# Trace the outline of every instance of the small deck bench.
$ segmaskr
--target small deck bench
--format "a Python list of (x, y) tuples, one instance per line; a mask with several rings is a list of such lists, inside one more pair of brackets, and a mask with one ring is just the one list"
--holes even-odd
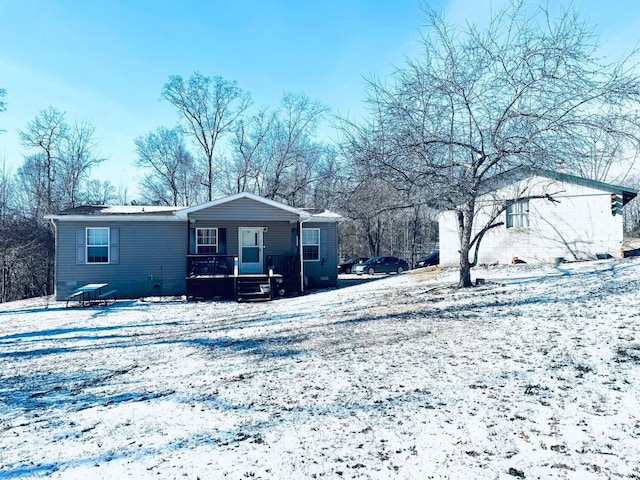
[(70, 300), (71, 301), (77, 301), (81, 305), (84, 299), (84, 292), (80, 291), (77, 291), (72, 293), (69, 296), (64, 299), (66, 301), (66, 305), (68, 308)]
[(103, 293), (99, 295), (98, 294), (97, 301), (100, 303), (104, 302), (105, 307), (108, 303), (110, 300), (113, 304), (116, 300), (117, 290), (114, 289)]

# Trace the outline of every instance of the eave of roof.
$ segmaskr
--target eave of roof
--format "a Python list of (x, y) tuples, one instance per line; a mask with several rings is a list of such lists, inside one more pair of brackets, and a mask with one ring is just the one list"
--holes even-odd
[[(514, 180), (523, 180), (535, 176), (542, 176), (550, 179), (577, 184), (612, 193), (621, 194), (623, 198), (623, 205), (627, 203), (638, 195), (638, 191), (628, 187), (606, 183), (569, 174), (545, 169), (530, 167), (518, 167), (497, 175), (491, 179), (490, 185), (495, 180), (496, 181), (494, 187), (498, 188), (498, 180), (501, 178), (508, 180), (511, 176)], [(489, 186), (489, 191), (494, 190)]]
[(337, 223), (345, 220), (341, 215), (328, 210), (324, 210), (321, 212), (310, 214), (310, 217), (304, 222), (311, 223)]
[(256, 195), (246, 192), (241, 192), (236, 194), (195, 206), (184, 208), (176, 212), (176, 215), (182, 218), (186, 219), (190, 213), (196, 212), (205, 209), (231, 202), (236, 200), (245, 198), (297, 215), (302, 220), (306, 220), (310, 215), (303, 210), (293, 207)]
[(138, 221), (142, 220), (147, 221), (182, 221), (174, 213), (182, 207), (153, 206), (137, 205), (111, 206), (96, 205), (86, 205), (66, 210), (57, 214), (46, 215), (44, 218), (49, 220), (76, 221)]
[(44, 218), (51, 220), (76, 221), (186, 221), (190, 213), (232, 202), (239, 199), (249, 199), (290, 213), (298, 217), (299, 221), (310, 222), (338, 222), (343, 220), (342, 216), (327, 210), (319, 211), (309, 211), (305, 209), (293, 207), (246, 192), (243, 192), (191, 207), (144, 206), (140, 205), (110, 206), (99, 205), (78, 207), (56, 214), (48, 215)]

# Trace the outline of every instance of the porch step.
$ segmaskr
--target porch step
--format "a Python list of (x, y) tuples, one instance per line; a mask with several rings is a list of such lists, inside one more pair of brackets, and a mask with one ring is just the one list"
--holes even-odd
[(237, 277), (235, 285), (236, 297), (236, 301), (266, 301), (272, 299), (272, 290), (270, 278), (266, 276), (244, 277)]

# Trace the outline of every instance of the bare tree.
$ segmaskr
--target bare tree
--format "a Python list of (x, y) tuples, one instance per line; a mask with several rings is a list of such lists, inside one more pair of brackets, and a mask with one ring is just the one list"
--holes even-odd
[(286, 93), (282, 99), (278, 113), (278, 118), (269, 134), (267, 156), (264, 160), (264, 175), (260, 193), (265, 197), (286, 202), (292, 205), (304, 205), (305, 201), (305, 195), (311, 183), (315, 181), (316, 166), (324, 151), (324, 146), (313, 140), (319, 123), (329, 108), (319, 102), (310, 100), (305, 94)]
[[(6, 111), (6, 103), (3, 99), (6, 95), (6, 90), (2, 88), (0, 88), (0, 113)], [(4, 132), (5, 130), (0, 128), (0, 133)]]
[(116, 195), (115, 202), (116, 204), (121, 205), (127, 205), (129, 202), (128, 189), (127, 185), (123, 184), (124, 183), (119, 183), (117, 187), (115, 195)]
[(63, 207), (74, 207), (78, 205), (79, 195), (91, 169), (105, 160), (96, 155), (97, 143), (94, 137), (95, 127), (86, 121), (76, 123), (66, 129), (66, 134), (61, 142), (61, 146), (58, 177), (63, 193)]
[(141, 187), (144, 196), (156, 203), (161, 203), (174, 206), (183, 205), (189, 205), (191, 201), (197, 199), (196, 186), (198, 178), (195, 174), (193, 158), (184, 145), (182, 134), (176, 129), (170, 130), (160, 126), (156, 131), (135, 139), (136, 150), (138, 154), (137, 166), (146, 168), (151, 171), (142, 182)]
[(32, 182), (31, 191), (39, 196), (32, 199), (39, 204), (37, 210), (38, 214), (48, 214), (56, 212), (60, 207), (60, 196), (56, 188), (56, 168), (60, 160), (62, 143), (67, 133), (68, 128), (64, 118), (65, 113), (51, 106), (39, 113), (34, 120), (29, 123), (26, 130), (19, 131), (19, 136), (23, 146), (27, 148), (34, 149), (37, 153), (28, 157), (20, 172), (23, 182)]
[(4, 220), (8, 218), (10, 213), (12, 197), (11, 194), (14, 190), (12, 174), (7, 166), (5, 157), (0, 163), (0, 225), (4, 224)]
[(229, 194), (247, 191), (253, 193), (258, 193), (264, 177), (265, 159), (268, 155), (270, 133), (277, 120), (277, 114), (264, 109), (247, 121), (239, 120), (232, 144), (234, 149), (234, 153), (229, 167), (225, 172), (227, 185), (225, 193)]
[(6, 164), (6, 158), (0, 164), (0, 304), (13, 299), (12, 288), (13, 266), (15, 255), (14, 247), (16, 243), (15, 232), (15, 217), (12, 213), (12, 193), (14, 190), (12, 175)]
[[(54, 237), (51, 225), (44, 220), (44, 216), (66, 208), (75, 206), (81, 197), (82, 188), (91, 167), (102, 161), (93, 153), (96, 145), (93, 139), (94, 128), (86, 122), (69, 127), (65, 120), (65, 113), (53, 107), (49, 107), (40, 112), (19, 135), (22, 143), (29, 151), (22, 165), (17, 169), (13, 202), (19, 205), (20, 218), (16, 217), (11, 229), (14, 234), (5, 246), (5, 267), (10, 267), (10, 275), (5, 277), (14, 287), (10, 288), (12, 299), (51, 293), (53, 286)], [(18, 231), (22, 235), (15, 238)]]
[(46, 155), (42, 153), (36, 153), (25, 158), (21, 166), (17, 168), (14, 197), (14, 201), (19, 204), (24, 216), (36, 222), (40, 223), (44, 222), (44, 215), (60, 210), (61, 206), (60, 197), (54, 189), (52, 167)]
[(40, 112), (33, 121), (28, 124), (27, 129), (18, 132), (23, 146), (34, 151), (25, 159), (25, 165), (19, 171), (23, 186), (33, 194), (37, 194), (38, 198), (30, 197), (39, 207), (35, 210), (40, 214), (47, 214), (63, 209), (77, 206), (80, 193), (92, 167), (97, 165), (105, 160), (96, 155), (97, 143), (94, 137), (96, 129), (87, 120), (70, 126), (65, 122), (65, 113), (54, 107), (49, 107)]
[(314, 192), (326, 171), (325, 167), (332, 161), (333, 150), (326, 145), (314, 139), (318, 125), (328, 110), (326, 106), (303, 95), (303, 94), (285, 94), (279, 107), (274, 113), (264, 110), (246, 122), (239, 122), (233, 145), (232, 163), (226, 174), (226, 191), (249, 191), (266, 197), (293, 205), (303, 206), (314, 202)]
[(556, 168), (560, 165), (571, 172), (577, 172), (578, 159), (583, 166), (595, 138), (605, 146), (622, 145), (635, 151), (638, 147), (640, 80), (635, 59), (637, 52), (615, 64), (603, 64), (597, 54), (597, 42), (592, 31), (572, 8), (556, 16), (543, 9), (533, 10), (520, 1), (513, 1), (507, 8), (493, 16), (488, 26), (482, 29), (472, 24), (461, 30), (451, 25), (438, 13), (426, 8), (430, 28), (423, 40), (424, 54), (397, 71), (392, 86), (372, 81), (372, 102), (383, 114), (389, 127), (389, 155), (376, 158), (376, 167), (398, 184), (409, 184), (429, 194), (435, 208), (455, 210), (460, 241), (460, 286), (471, 286), (471, 268), (476, 265), (480, 242), (487, 231), (501, 224), (497, 213), (506, 208), (506, 203), (498, 204), (490, 222), (476, 226), (476, 199), (485, 192), (496, 175), (519, 166)]
[(113, 184), (108, 180), (101, 181), (97, 179), (90, 179), (86, 184), (82, 193), (81, 191), (81, 197), (84, 203), (90, 205), (111, 205), (117, 200), (116, 190)]
[(204, 163), (203, 183), (207, 189), (207, 199), (212, 200), (214, 191), (215, 163), (214, 156), (218, 143), (222, 137), (235, 129), (236, 123), (251, 104), (250, 94), (238, 87), (236, 82), (226, 80), (221, 77), (207, 77), (195, 72), (186, 83), (180, 76), (171, 76), (168, 83), (163, 88), (162, 97), (174, 105), (180, 113), (184, 132), (193, 138), (195, 142), (199, 147)]

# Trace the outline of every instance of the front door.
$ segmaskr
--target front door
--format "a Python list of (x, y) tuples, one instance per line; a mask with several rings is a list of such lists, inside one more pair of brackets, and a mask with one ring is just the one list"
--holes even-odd
[(263, 228), (247, 227), (239, 228), (239, 274), (263, 273)]

